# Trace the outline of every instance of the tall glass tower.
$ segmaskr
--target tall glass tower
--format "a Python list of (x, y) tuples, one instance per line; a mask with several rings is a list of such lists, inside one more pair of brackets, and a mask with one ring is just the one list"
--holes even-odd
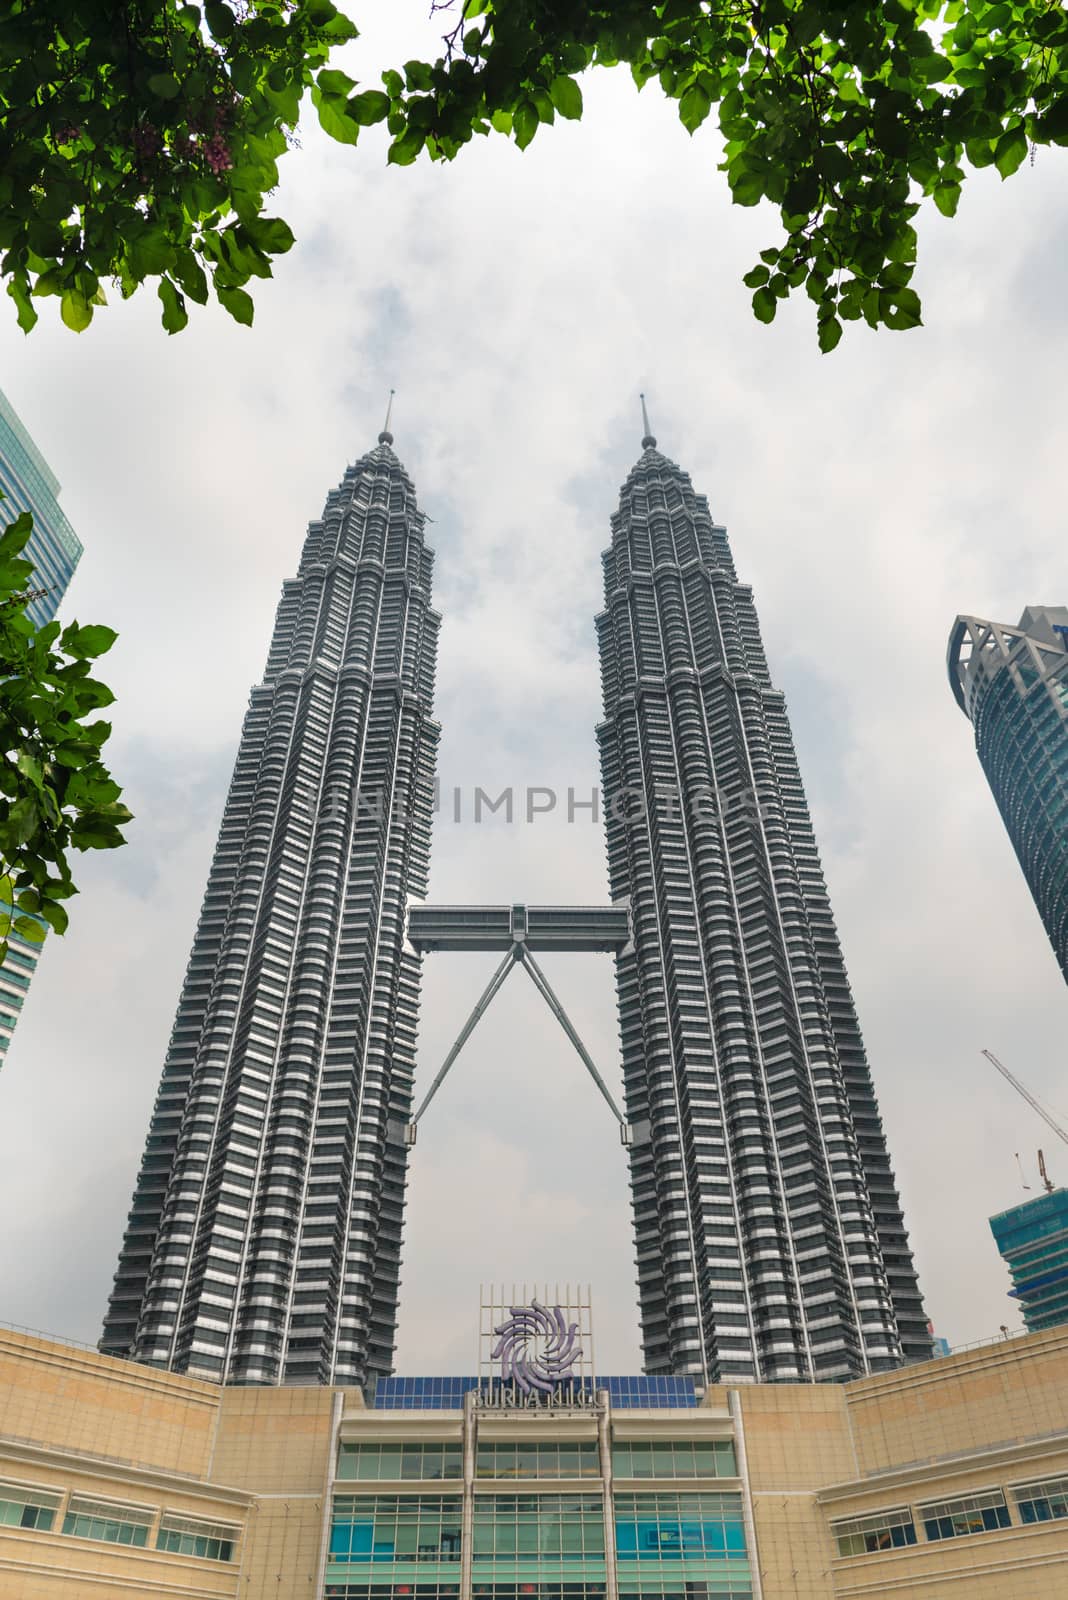
[(1028, 607), (1017, 627), (964, 615), (958, 617), (951, 633), (948, 656), (949, 678), (955, 700), (972, 722), (977, 752), (1064, 976), (1068, 982), (1068, 607)]
[(737, 579), (727, 538), (684, 471), (658, 451), (647, 422), (642, 455), (624, 484), (604, 561), (605, 609), (597, 619), (605, 710), (600, 739), (611, 895), (630, 898), (634, 946), (616, 958), (627, 1116), (635, 1130), (631, 1167), (645, 1371), (701, 1374), (712, 1380), (839, 1380), (930, 1356), (931, 1341), (782, 697), (769, 676), (751, 590)]
[(34, 563), (33, 587), (48, 591), (29, 603), (26, 614), (39, 626), (53, 619), (84, 549), (58, 502), (60, 484), (4, 394), (0, 390), (0, 487), (5, 495), (0, 521), (5, 525), (21, 512), (31, 511), (35, 527), (23, 556)]
[(101, 1350), (224, 1382), (359, 1384), (392, 1368), (406, 1156), (403, 1129), (409, 1117), (417, 1022), (420, 959), (404, 944), (405, 897), (425, 893), (438, 728), (431, 715), (439, 617), (431, 607), (432, 558), (411, 481), (394, 452), (388, 421), (376, 447), (351, 467), (308, 532), (297, 577), (284, 585), (263, 682), (253, 690), (101, 1340)]
[[(35, 524), (23, 557), (34, 564), (33, 587), (39, 591), (26, 607), (27, 616), (40, 627), (53, 619), (84, 549), (57, 501), (61, 486), (5, 395), (0, 390), (0, 489), (5, 497), (0, 504), (0, 526), (7, 526), (20, 512), (31, 511)], [(9, 953), (0, 966), (0, 1067), (3, 1063), (42, 949), (13, 932), (9, 936)]]

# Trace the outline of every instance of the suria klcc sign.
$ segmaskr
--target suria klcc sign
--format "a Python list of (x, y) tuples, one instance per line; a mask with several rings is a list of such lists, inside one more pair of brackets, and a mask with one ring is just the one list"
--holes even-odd
[(481, 1300), (481, 1339), (479, 1404), (497, 1407), (588, 1404), (594, 1401), (591, 1310), (589, 1292), (559, 1286), (518, 1290), (513, 1284), (511, 1292), (483, 1290)]
[(527, 1306), (511, 1306), (509, 1317), (493, 1329), (499, 1338), (490, 1358), (501, 1362), (500, 1375), (502, 1382), (514, 1382), (523, 1395), (552, 1394), (563, 1383), (578, 1376), (576, 1368), (582, 1355), (578, 1322), (569, 1322), (560, 1306), (548, 1309), (535, 1299)]

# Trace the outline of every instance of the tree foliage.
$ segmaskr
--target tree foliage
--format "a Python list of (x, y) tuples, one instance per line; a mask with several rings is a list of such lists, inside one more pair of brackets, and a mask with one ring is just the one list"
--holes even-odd
[(170, 0), (1, 0), (0, 62), (0, 263), (26, 328), (36, 319), (31, 296), (56, 292), (69, 326), (85, 327), (109, 277), (125, 295), (146, 279), (157, 279), (165, 326), (173, 332), (187, 321), (185, 299), (206, 300), (209, 283), (238, 320), (252, 320), (249, 277), (270, 275), (270, 258), (293, 242), (287, 225), (262, 213), (307, 86), (323, 127), (334, 138), (354, 145), (365, 125), (387, 122), (391, 164), (454, 158), (474, 134), (503, 133), (524, 149), (544, 124), (582, 116), (581, 76), (590, 66), (627, 64), (639, 89), (653, 81), (676, 103), (683, 125), (693, 134), (715, 114), (723, 140), (723, 166), (734, 202), (749, 207), (766, 198), (779, 208), (783, 232), (746, 277), (757, 318), (770, 323), (781, 300), (803, 286), (815, 304), (821, 349), (833, 349), (847, 319), (904, 330), (920, 322), (920, 303), (911, 283), (917, 253), (913, 218), (924, 197), (952, 217), (969, 164), (1012, 175), (1036, 145), (1068, 143), (1068, 13), (1054, 0), (445, 0), (453, 27), (436, 62), (413, 61), (383, 74), (383, 88), (364, 89), (326, 62), (331, 48), (357, 31), (327, 0), (206, 0), (204, 10)]
[(121, 790), (101, 760), (101, 748), (112, 730), (107, 722), (86, 720), (114, 700), (110, 689), (91, 675), (90, 661), (108, 651), (117, 636), (109, 627), (72, 623), (63, 630), (57, 621), (39, 629), (26, 614), (33, 566), (21, 556), (32, 531), (32, 517), (23, 512), (0, 535), (0, 961), (5, 957), (11, 928), (34, 944), (43, 941), (48, 927), (63, 934), (69, 918), (62, 902), (76, 893), (67, 854), (69, 849), (113, 848), (125, 842), (121, 829), (132, 815), (119, 799)]
[(25, 331), (38, 320), (34, 297), (57, 295), (64, 323), (78, 331), (88, 326), (110, 280), (125, 297), (150, 278), (157, 283), (164, 327), (175, 333), (188, 321), (187, 300), (205, 303), (211, 283), (219, 300), (238, 321), (251, 323), (254, 306), (244, 286), (253, 277), (271, 276), (271, 257), (287, 250), (294, 240), (285, 222), (265, 215), (265, 197), (277, 182), (277, 161), (298, 118), (302, 96), (333, 45), (356, 34), (329, 0), (206, 1), (203, 7), (159, 0), (0, 0), (0, 265)]

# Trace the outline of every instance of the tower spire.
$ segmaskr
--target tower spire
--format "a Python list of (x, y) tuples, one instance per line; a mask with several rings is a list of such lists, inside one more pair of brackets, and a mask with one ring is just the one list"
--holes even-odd
[(395, 391), (392, 387), (389, 392), (389, 397), (383, 429), (378, 436), (378, 443), (392, 445), (395, 438), (390, 430), (392, 407)]
[(657, 443), (656, 437), (652, 434), (647, 412), (645, 396), (643, 392), (640, 396), (644, 435), (642, 439), (642, 449), (655, 448)]

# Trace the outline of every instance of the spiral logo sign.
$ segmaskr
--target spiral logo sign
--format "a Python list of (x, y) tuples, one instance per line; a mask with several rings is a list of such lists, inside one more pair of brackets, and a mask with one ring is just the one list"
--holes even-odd
[(490, 1358), (501, 1361), (501, 1380), (515, 1383), (524, 1394), (550, 1393), (562, 1382), (573, 1376), (575, 1365), (582, 1354), (578, 1322), (569, 1325), (559, 1305), (549, 1310), (535, 1299), (527, 1306), (513, 1306), (507, 1319), (492, 1330), (499, 1337)]

